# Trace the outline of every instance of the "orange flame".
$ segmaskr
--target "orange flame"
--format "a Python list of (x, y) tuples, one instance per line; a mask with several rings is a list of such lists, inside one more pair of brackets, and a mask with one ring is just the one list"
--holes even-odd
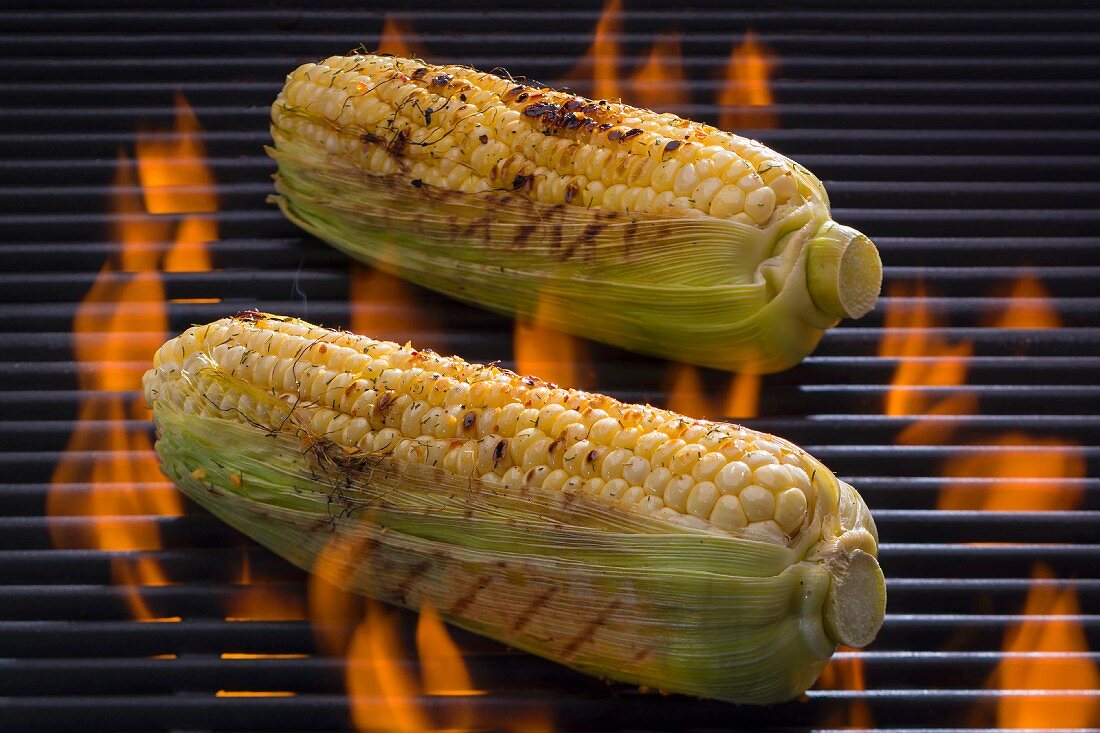
[(1006, 655), (988, 681), (991, 688), (1012, 691), (1050, 691), (1050, 694), (1008, 695), (997, 700), (997, 726), (1004, 728), (1062, 728), (1085, 729), (1100, 726), (1100, 699), (1090, 695), (1073, 695), (1073, 691), (1093, 691), (1100, 688), (1100, 672), (1096, 663), (1082, 654), (1089, 651), (1083, 628), (1077, 618), (1081, 612), (1076, 592), (1071, 586), (1059, 587), (1047, 566), (1036, 564), (1031, 577), (1035, 582), (1029, 591), (1023, 612), (1028, 618), (1022, 624), (1006, 633), (1004, 648)]
[(548, 298), (540, 298), (535, 312), (531, 318), (516, 317), (514, 328), (514, 355), (517, 373), (521, 375), (531, 375), (567, 388), (583, 388), (593, 382), (588, 352), (584, 342), (572, 335), (556, 329), (552, 324), (560, 323), (564, 317), (559, 315), (559, 306)]
[(575, 67), (561, 78), (561, 82), (568, 84), (583, 84), (591, 81), (592, 85), (589, 97), (596, 99), (617, 100), (623, 96), (619, 79), (618, 67), (620, 62), (620, 41), (622, 33), (622, 0), (606, 0), (600, 18), (595, 29), (593, 43)]
[(683, 74), (680, 37), (678, 33), (671, 32), (661, 35), (653, 45), (646, 62), (635, 74), (632, 81), (632, 87), (634, 94), (633, 103), (652, 109), (660, 110), (685, 104), (690, 101)]
[(721, 109), (719, 127), (728, 130), (761, 129), (773, 129), (778, 127), (778, 121), (774, 106), (774, 101), (769, 81), (778, 64), (778, 56), (756, 37), (755, 33), (749, 28), (741, 44), (732, 49), (724, 74), (724, 83), (719, 93), (717, 102)]
[[(860, 691), (867, 690), (865, 679), (863, 660), (858, 650), (840, 645), (836, 651), (844, 656), (834, 656), (824, 668), (816, 686), (821, 689)], [(836, 712), (833, 719), (827, 722), (828, 727), (866, 729), (872, 728), (874, 724), (870, 709), (865, 700), (855, 699), (845, 710)]]
[(417, 650), (420, 658), (424, 692), (429, 695), (462, 696), (483, 694), (483, 691), (475, 689), (458, 647), (451, 638), (441, 618), (431, 605), (425, 604), (420, 608), (416, 637)]
[(893, 416), (928, 416), (934, 418), (917, 421), (902, 432), (895, 441), (907, 445), (943, 443), (953, 430), (951, 423), (937, 420), (933, 416), (972, 414), (977, 411), (977, 400), (973, 392), (963, 389), (942, 395), (927, 389), (931, 387), (965, 387), (973, 346), (969, 341), (951, 345), (934, 332), (946, 324), (942, 316), (932, 312), (923, 283), (919, 283), (912, 289), (897, 284), (890, 289), (891, 304), (886, 313), (884, 336), (879, 348), (879, 356), (899, 359), (885, 403), (885, 414)]
[(428, 58), (426, 51), (419, 41), (417, 34), (410, 21), (396, 19), (388, 14), (385, 18), (377, 49), (378, 53), (388, 54), (408, 58)]
[(692, 417), (713, 419), (757, 417), (762, 379), (758, 375), (746, 374), (731, 374), (725, 393), (708, 391), (704, 383), (702, 371), (698, 367), (682, 363), (672, 363), (667, 377), (668, 393), (667, 409)]
[[(182, 500), (159, 470), (147, 429), (148, 413), (140, 396), (140, 380), (153, 352), (167, 339), (168, 319), (165, 288), (160, 277), (162, 244), (171, 238), (175, 219), (156, 215), (216, 210), (212, 176), (205, 164), (198, 123), (183, 97), (176, 95), (176, 129), (169, 135), (141, 132), (137, 140), (139, 191), (129, 158), (120, 150), (110, 209), (114, 223), (111, 236), (120, 246), (109, 258), (76, 311), (72, 329), (80, 390), (95, 394), (79, 406), (77, 424), (52, 477), (46, 505), (55, 547), (131, 552), (156, 550), (162, 547), (157, 518), (183, 514)], [(158, 618), (138, 593), (138, 586), (168, 584), (168, 579), (152, 556), (114, 558), (111, 565), (114, 582), (124, 588), (132, 615), (139, 620), (180, 620)], [(177, 231), (177, 241), (163, 257), (177, 268), (210, 268), (201, 243), (218, 237), (211, 221), (187, 218)]]
[(346, 681), (353, 722), (359, 731), (383, 730), (413, 733), (431, 729), (427, 715), (417, 707), (415, 699), (420, 690), (417, 680), (401, 663), (403, 656), (398, 640), (398, 627), (397, 614), (380, 603), (367, 601), (365, 619), (354, 632), (348, 650)]
[(1048, 291), (1033, 274), (1027, 273), (1000, 293), (994, 293), (1008, 298), (1009, 302), (1003, 313), (992, 319), (987, 325), (992, 328), (1015, 329), (1049, 329), (1062, 327), (1061, 319), (1054, 308)]
[(1075, 479), (1085, 478), (1085, 458), (1073, 450), (1073, 443), (1055, 438), (1035, 436), (1014, 431), (988, 441), (991, 446), (1006, 449), (960, 456), (947, 460), (943, 473), (948, 478), (972, 478), (989, 479), (976, 486), (965, 481), (948, 484), (939, 495), (938, 508), (944, 510), (1021, 511), (1065, 511), (1077, 508), (1083, 499), (1083, 489)]
[(226, 614), (226, 621), (288, 621), (305, 619), (305, 611), (300, 600), (281, 592), (269, 584), (256, 583), (252, 577), (251, 565), (248, 553), (242, 553), (241, 572), (237, 582), (244, 587), (243, 592), (235, 596), (230, 600)]
[(446, 344), (437, 325), (436, 320), (428, 310), (420, 306), (414, 286), (399, 278), (374, 267), (352, 263), (349, 287), (350, 331), (378, 338), (403, 343), (416, 336), (416, 348), (430, 348), (442, 353), (446, 353)]

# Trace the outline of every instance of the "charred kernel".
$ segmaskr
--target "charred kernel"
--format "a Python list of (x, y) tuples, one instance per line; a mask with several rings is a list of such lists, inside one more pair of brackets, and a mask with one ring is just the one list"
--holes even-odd
[(487, 134), (483, 134), (478, 137), (479, 141), (483, 144), (487, 144), (489, 140)]
[(467, 412), (463, 419), (463, 427), (467, 429), (471, 428), (474, 424), (476, 420), (476, 414), (472, 411)]
[(410, 182), (412, 186), (419, 188), (423, 185), (423, 181), (420, 179), (414, 179), (410, 181)]
[(531, 95), (525, 92), (526, 93), (522, 93), (517, 97), (517, 101), (522, 102), (527, 100), (530, 96)]
[(682, 142), (678, 140), (670, 140), (664, 147), (664, 152), (668, 153), (674, 151), (679, 148), (682, 144)]
[(430, 81), (433, 86), (440, 86), (445, 85), (449, 83), (454, 79), (453, 75), (446, 73), (442, 73), (437, 75)]
[(643, 133), (643, 130), (636, 128), (632, 128), (624, 134), (622, 139), (626, 140)]
[(412, 76), (413, 79), (421, 79), (428, 71), (427, 67), (420, 67), (413, 71)]
[(608, 139), (612, 141), (618, 140), (623, 137), (623, 133), (620, 129), (615, 129), (608, 133)]

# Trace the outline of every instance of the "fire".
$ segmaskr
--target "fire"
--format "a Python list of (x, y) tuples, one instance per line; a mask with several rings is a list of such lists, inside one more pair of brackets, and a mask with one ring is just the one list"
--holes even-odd
[(991, 319), (987, 325), (992, 328), (1015, 329), (1049, 329), (1062, 327), (1061, 320), (1051, 302), (1049, 292), (1033, 274), (1028, 273), (1003, 290), (1003, 295), (1008, 298), (1009, 302), (1003, 313)]
[(431, 605), (425, 604), (420, 608), (416, 637), (416, 644), (420, 660), (425, 693), (431, 695), (462, 696), (483, 694), (483, 691), (474, 689), (473, 683), (462, 659), (461, 653), (450, 636), (441, 618)]
[(350, 330), (376, 338), (405, 342), (415, 336), (417, 348), (431, 348), (443, 354), (447, 350), (434, 316), (426, 309), (420, 306), (413, 286), (406, 282), (377, 268), (352, 263), (349, 286)]
[(589, 357), (585, 343), (576, 337), (552, 327), (563, 320), (559, 315), (559, 306), (549, 298), (540, 298), (534, 314), (530, 318), (516, 317), (514, 329), (514, 343), (515, 371), (521, 375), (531, 375), (570, 388), (582, 388), (593, 383)]
[[(846, 646), (839, 646), (836, 653), (823, 670), (816, 686), (821, 689), (856, 691), (867, 690), (862, 656), (859, 651)], [(867, 729), (874, 727), (873, 717), (865, 700), (855, 699), (842, 711), (838, 711), (827, 724), (829, 727)]]
[(741, 44), (732, 49), (724, 74), (724, 82), (716, 101), (721, 109), (719, 126), (725, 130), (772, 129), (779, 127), (769, 81), (778, 64), (778, 56), (756, 37), (755, 33), (749, 28)]
[[(964, 479), (948, 484), (940, 494), (937, 507), (944, 510), (1022, 511), (1067, 511), (1079, 507), (1084, 497), (1083, 488), (1078, 480), (1086, 476), (1085, 460), (1072, 443), (1055, 438), (1030, 435), (1018, 432), (1011, 432), (987, 442), (993, 449), (955, 457), (947, 461), (943, 473), (948, 478)], [(966, 479), (983, 479), (977, 488)]]
[(427, 715), (417, 707), (415, 699), (420, 690), (417, 679), (400, 663), (404, 655), (399, 643), (397, 614), (380, 603), (368, 600), (364, 619), (353, 634), (347, 653), (346, 684), (351, 706), (351, 715), (356, 728), (361, 731), (381, 730), (417, 733), (431, 728)]
[(202, 130), (194, 113), (181, 92), (175, 94), (176, 116), (174, 130), (170, 133), (158, 133), (139, 130), (136, 142), (136, 154), (145, 212), (151, 214), (173, 214), (217, 211), (214, 176), (205, 162), (205, 149), (200, 137)]
[(761, 377), (751, 374), (734, 374), (730, 376), (724, 392), (709, 391), (704, 384), (703, 373), (697, 366), (681, 363), (672, 363), (667, 377), (668, 391), (667, 409), (692, 417), (713, 419), (734, 418), (750, 418), (758, 416)]
[(422, 58), (427, 59), (428, 55), (420, 43), (416, 32), (410, 22), (393, 18), (388, 14), (385, 18), (377, 49), (379, 53), (388, 54), (408, 58)]
[[(128, 155), (120, 150), (110, 207), (115, 223), (110, 237), (118, 244), (76, 311), (72, 329), (79, 388), (92, 396), (79, 405), (76, 426), (53, 473), (47, 501), (53, 543), (59, 548), (88, 549), (133, 553), (155, 551), (162, 547), (157, 519), (183, 514), (182, 501), (157, 465), (147, 426), (148, 414), (140, 394), (140, 379), (154, 351), (168, 338), (167, 296), (160, 274), (170, 264), (173, 269), (210, 269), (203, 244), (218, 237), (212, 221), (195, 217), (195, 212), (217, 211), (213, 177), (206, 165), (197, 119), (181, 95), (176, 98), (176, 127), (171, 134), (140, 132), (137, 139), (137, 181)], [(151, 555), (117, 557), (112, 560), (112, 578), (124, 590), (132, 615), (139, 620), (180, 620), (160, 617), (150, 609), (138, 591), (139, 586), (164, 585), (170, 582)], [(162, 215), (189, 214), (176, 226), (178, 217)], [(176, 242), (165, 249), (175, 230)]]
[(242, 553), (241, 572), (237, 583), (244, 588), (242, 592), (231, 599), (226, 615), (226, 621), (288, 621), (305, 619), (305, 612), (301, 600), (281, 592), (269, 584), (255, 582), (252, 576), (251, 565), (248, 553)]
[(1090, 694), (1073, 694), (1080, 691), (1088, 693), (1100, 688), (1100, 671), (1095, 661), (1088, 656), (1088, 645), (1080, 620), (1081, 611), (1076, 592), (1071, 586), (1057, 583), (1052, 571), (1038, 563), (1032, 573), (1033, 583), (1027, 597), (1023, 613), (1027, 618), (1023, 623), (1007, 632), (1004, 642), (1005, 656), (989, 680), (989, 687), (1007, 691), (1043, 691), (1047, 694), (1007, 695), (998, 699), (997, 726), (1004, 728), (1062, 728), (1085, 729), (1100, 726), (1100, 699)]
[(690, 101), (682, 67), (681, 44), (679, 33), (671, 32), (660, 36), (651, 48), (647, 61), (635, 74), (632, 81), (633, 97), (632, 102), (647, 108), (663, 111), (668, 108), (683, 105)]
[(594, 99), (616, 100), (623, 97), (619, 76), (620, 45), (622, 33), (622, 0), (606, 0), (600, 18), (595, 29), (593, 42), (578, 64), (561, 79), (565, 83), (586, 83), (591, 81), (592, 86), (588, 96)]
[[(890, 288), (890, 305), (886, 313), (884, 336), (879, 348), (879, 357), (899, 359), (885, 403), (885, 414), (892, 416), (924, 416), (901, 433), (896, 440), (899, 444), (910, 445), (943, 443), (953, 430), (952, 424), (936, 418), (962, 414), (974, 414), (977, 410), (977, 400), (973, 392), (965, 390), (969, 361), (973, 353), (973, 345), (969, 342), (950, 344), (935, 332), (946, 324), (942, 314), (933, 313), (923, 282), (919, 282), (911, 289), (900, 284)], [(929, 388), (959, 387), (945, 396)]]

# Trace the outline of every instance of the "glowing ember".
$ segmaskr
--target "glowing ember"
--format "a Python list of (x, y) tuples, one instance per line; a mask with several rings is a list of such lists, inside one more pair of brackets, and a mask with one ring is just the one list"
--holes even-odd
[(779, 127), (769, 80), (778, 64), (778, 57), (764, 44), (757, 39), (751, 28), (746, 32), (743, 42), (732, 49), (724, 75), (724, 83), (719, 93), (717, 102), (721, 109), (719, 127), (728, 130), (773, 129)]
[(564, 84), (584, 84), (591, 81), (591, 89), (587, 96), (594, 99), (616, 100), (623, 97), (619, 76), (620, 48), (622, 7), (621, 0), (606, 0), (600, 19), (595, 29), (593, 42), (578, 64), (560, 80)]
[(1095, 661), (1086, 654), (1089, 650), (1080, 618), (1081, 609), (1073, 586), (1058, 584), (1049, 569), (1039, 563), (1032, 571), (1033, 582), (1022, 613), (1029, 618), (1006, 633), (1004, 646), (1005, 656), (989, 680), (989, 687), (1009, 691), (1045, 691), (1045, 694), (1007, 695), (998, 699), (997, 726), (1005, 728), (1085, 729), (1100, 726), (1100, 699), (1092, 695), (1073, 695), (1075, 691), (1094, 691), (1100, 687), (1100, 672)]
[(647, 60), (634, 76), (632, 82), (633, 95), (630, 101), (635, 105), (662, 111), (685, 104), (690, 100), (682, 68), (681, 46), (679, 34), (673, 32), (661, 35), (653, 45)]

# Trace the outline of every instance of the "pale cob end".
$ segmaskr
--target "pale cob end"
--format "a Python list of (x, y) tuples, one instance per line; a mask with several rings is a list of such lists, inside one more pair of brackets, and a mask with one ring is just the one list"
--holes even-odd
[(350, 254), (426, 286), (506, 314), (531, 314), (543, 299), (561, 300), (561, 318), (551, 326), (642, 352), (728, 369), (766, 373), (791, 366), (811, 351), (824, 331), (842, 317), (860, 317), (874, 306), (882, 280), (876, 247), (864, 235), (832, 222), (827, 195), (820, 181), (804, 168), (755, 141), (701, 123), (608, 100), (592, 100), (460, 66), (437, 66), (415, 59), (363, 54), (303, 65), (291, 73), (271, 110), (279, 205), (292, 221)]
[[(860, 496), (804, 451), (774, 436), (564, 388), (499, 369), (265, 314), (251, 313), (190, 329), (160, 348), (143, 384), (158, 423), (158, 451), (166, 470), (191, 497), (301, 566), (311, 568), (330, 531), (369, 534), (369, 561), (384, 560), (396, 578), (367, 569), (332, 580), (369, 595), (413, 607), (428, 601), (451, 621), (587, 671), (676, 691), (746, 701), (782, 700), (808, 687), (837, 642), (857, 646), (870, 642), (882, 621), (885, 599), (874, 524)], [(476, 585), (499, 582), (480, 605), (464, 601), (469, 590), (451, 581), (460, 560)], [(537, 625), (508, 619), (509, 609), (554, 597)], [(595, 639), (592, 616), (601, 608), (615, 608), (615, 623)], [(768, 639), (784, 653), (762, 656), (757, 649)], [(423, 581), (407, 581), (406, 557)], [(698, 620), (678, 617), (689, 608)]]

